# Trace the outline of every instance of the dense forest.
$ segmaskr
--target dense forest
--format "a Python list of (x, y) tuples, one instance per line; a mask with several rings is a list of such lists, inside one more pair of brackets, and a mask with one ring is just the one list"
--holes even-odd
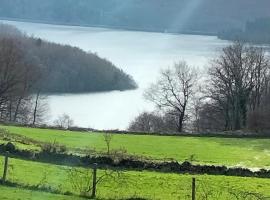
[(87, 53), (76, 47), (72, 47), (68, 45), (62, 45), (53, 43), (36, 38), (29, 37), (23, 34), (17, 29), (7, 25), (0, 25), (0, 37), (1, 41), (9, 39), (11, 43), (15, 43), (17, 48), (26, 60), (36, 67), (39, 72), (39, 80), (40, 90), (44, 93), (68, 93), (91, 92), (102, 91), (119, 90), (136, 89), (136, 84), (132, 78), (121, 70), (108, 61), (99, 57), (95, 54), (91, 53)]
[(45, 0), (1, 0), (0, 17), (5, 18), (13, 18), (34, 21), (41, 21), (51, 23), (97, 26), (105, 26), (152, 31), (185, 32), (196, 33), (217, 34), (218, 32), (230, 29), (242, 29), (247, 21), (253, 20), (257, 18), (270, 17), (269, 6), (270, 8), (270, 1), (268, 0), (211, 0), (124, 0), (75, 0)]
[(223, 31), (218, 34), (219, 38), (223, 39), (232, 40), (239, 40), (247, 42), (260, 43), (270, 43), (270, 17), (268, 18), (260, 18), (250, 21), (247, 22), (244, 29), (230, 29)]
[(31, 45), (36, 55), (41, 63), (44, 67), (43, 73), (47, 75), (43, 79), (42, 91), (48, 93), (70, 93), (93, 92), (101, 91), (122, 90), (134, 89), (137, 87), (135, 81), (128, 75), (108, 61), (99, 57), (95, 54), (85, 52), (78, 48), (65, 45), (61, 45), (48, 42), (37, 39), (30, 39)]

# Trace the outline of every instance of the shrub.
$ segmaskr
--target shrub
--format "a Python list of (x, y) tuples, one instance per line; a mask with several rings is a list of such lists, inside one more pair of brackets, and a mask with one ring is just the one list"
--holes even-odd
[(48, 143), (44, 144), (41, 148), (42, 152), (47, 153), (63, 153), (67, 152), (67, 149), (65, 145), (62, 145), (55, 141), (52, 143)]

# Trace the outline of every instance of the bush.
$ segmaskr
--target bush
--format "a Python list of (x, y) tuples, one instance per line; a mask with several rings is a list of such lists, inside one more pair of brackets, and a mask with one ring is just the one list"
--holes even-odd
[(58, 142), (54, 141), (53, 143), (47, 143), (42, 146), (41, 149), (43, 153), (63, 153), (67, 152), (67, 150), (66, 146), (62, 145), (61, 146)]

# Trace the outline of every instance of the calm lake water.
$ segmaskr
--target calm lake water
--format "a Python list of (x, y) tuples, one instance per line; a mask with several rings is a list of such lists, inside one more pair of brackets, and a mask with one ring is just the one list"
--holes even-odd
[(4, 21), (2, 22), (14, 25), (28, 34), (44, 39), (55, 42), (79, 47), (86, 51), (96, 52), (100, 56), (108, 59), (128, 73), (132, 75), (139, 85), (139, 89), (125, 92), (118, 91), (84, 94), (77, 94), (53, 95), (49, 96), (50, 116), (48, 121), (52, 121), (58, 116), (65, 113), (71, 116), (74, 120), (76, 125), (84, 127), (89, 127), (99, 129), (125, 129), (131, 120), (141, 112), (145, 110), (151, 111), (155, 107), (150, 103), (143, 99), (143, 91), (148, 87), (150, 83), (156, 80), (161, 69), (172, 65), (179, 60), (186, 60), (189, 64), (205, 70), (210, 59), (214, 57), (222, 47), (228, 44), (228, 42), (220, 40), (216, 37), (210, 36), (186, 35), (178, 35), (163, 33), (156, 33), (129, 31), (100, 28), (95, 28), (71, 26), (48, 25), (44, 24)]

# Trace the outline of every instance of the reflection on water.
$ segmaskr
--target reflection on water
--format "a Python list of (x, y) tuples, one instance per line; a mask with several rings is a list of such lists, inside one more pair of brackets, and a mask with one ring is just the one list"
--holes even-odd
[(100, 129), (125, 129), (130, 121), (135, 116), (144, 110), (153, 110), (154, 108), (152, 104), (144, 100), (142, 95), (144, 90), (151, 82), (155, 81), (161, 68), (167, 67), (180, 60), (185, 60), (190, 64), (205, 69), (209, 59), (213, 58), (222, 47), (229, 43), (212, 36), (179, 35), (159, 33), (153, 33), (96, 28), (51, 25), (17, 22), (11, 22), (3, 21), (14, 25), (31, 35), (55, 42), (64, 44), (68, 44), (79, 47), (87, 51), (95, 52), (100, 56), (108, 59), (128, 73), (132, 75), (140, 87), (138, 90), (122, 92), (117, 91), (102, 93), (67, 95), (55, 95), (49, 96), (51, 122), (60, 114), (66, 113), (74, 119), (76, 125), (86, 127), (90, 127)]

